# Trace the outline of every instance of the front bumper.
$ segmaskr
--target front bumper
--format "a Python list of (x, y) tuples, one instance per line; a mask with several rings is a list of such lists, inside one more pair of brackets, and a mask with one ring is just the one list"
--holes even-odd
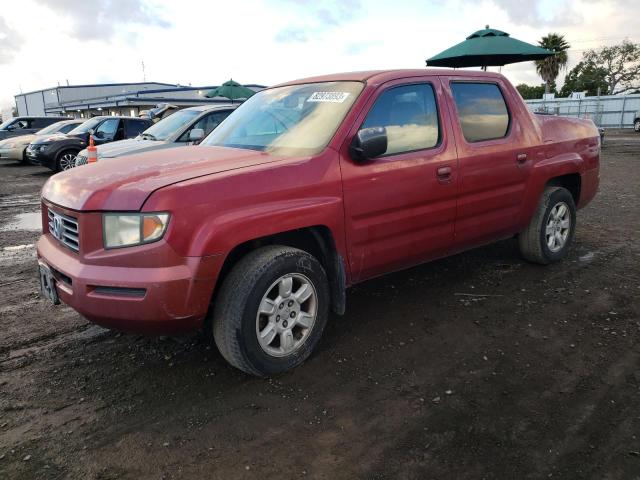
[(55, 168), (55, 157), (56, 153), (51, 147), (47, 145), (43, 150), (39, 148), (35, 149), (30, 144), (25, 151), (28, 160), (31, 164), (39, 166), (44, 166), (53, 169)]
[(10, 148), (0, 148), (0, 159), (17, 160), (23, 160), (23, 155), (25, 148), (23, 145), (18, 147)]
[[(171, 334), (197, 330), (202, 326), (208, 310), (215, 282), (223, 261), (222, 256), (195, 257), (179, 257), (168, 244), (162, 241), (144, 246), (128, 248), (129, 252), (122, 253), (125, 249), (105, 255), (113, 260), (102, 257), (100, 264), (89, 264), (78, 254), (61, 245), (51, 234), (45, 233), (37, 243), (38, 261), (50, 267), (57, 284), (57, 289), (60, 300), (73, 308), (93, 323), (118, 330), (147, 334)], [(143, 255), (166, 265), (129, 267), (120, 257)]]

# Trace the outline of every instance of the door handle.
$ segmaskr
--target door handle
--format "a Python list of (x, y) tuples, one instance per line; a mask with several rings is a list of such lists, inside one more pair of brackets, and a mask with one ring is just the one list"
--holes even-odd
[(522, 164), (526, 162), (527, 160), (527, 154), (525, 153), (520, 153), (522, 154), (518, 154), (516, 158), (517, 162), (517, 163)]
[(452, 168), (449, 166), (438, 167), (436, 174), (439, 182), (444, 183), (451, 181), (452, 173)]

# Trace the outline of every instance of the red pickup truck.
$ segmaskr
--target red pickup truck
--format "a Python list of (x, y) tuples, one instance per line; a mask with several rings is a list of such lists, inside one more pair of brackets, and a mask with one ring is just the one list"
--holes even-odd
[(43, 234), (37, 245), (42, 290), (53, 302), (64, 301), (92, 322), (116, 329), (149, 333), (170, 333), (206, 327), (224, 357), (235, 367), (262, 376), (280, 373), (303, 362), (317, 345), (330, 312), (344, 313), (347, 287), (373, 277), (516, 235), (524, 258), (544, 265), (565, 258), (575, 233), (576, 211), (595, 197), (599, 180), (600, 133), (591, 121), (531, 114), (515, 89), (499, 74), (454, 70), (398, 70), (338, 74), (295, 81), (261, 91), (236, 110), (201, 145), (122, 158), (54, 175), (42, 190)]

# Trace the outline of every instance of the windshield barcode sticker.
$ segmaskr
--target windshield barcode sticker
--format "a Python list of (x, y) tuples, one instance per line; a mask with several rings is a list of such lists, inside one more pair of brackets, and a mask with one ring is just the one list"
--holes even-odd
[(306, 100), (309, 102), (324, 102), (339, 103), (343, 103), (350, 93), (348, 92), (315, 92)]

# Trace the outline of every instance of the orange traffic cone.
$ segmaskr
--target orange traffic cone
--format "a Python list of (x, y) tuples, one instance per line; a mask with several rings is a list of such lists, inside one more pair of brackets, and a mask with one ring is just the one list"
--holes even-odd
[(93, 163), (97, 162), (97, 148), (94, 144), (94, 142), (93, 135), (89, 135), (89, 145), (87, 148), (87, 163)]

